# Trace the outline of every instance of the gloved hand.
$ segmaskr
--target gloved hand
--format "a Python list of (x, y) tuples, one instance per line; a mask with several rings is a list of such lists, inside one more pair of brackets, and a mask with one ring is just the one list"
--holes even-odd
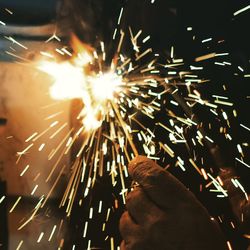
[(121, 245), (121, 250), (216, 250), (221, 250), (228, 249), (224, 237), (215, 221), (211, 219), (207, 211), (198, 201), (190, 191), (172, 175), (164, 170), (151, 160), (142, 156), (138, 156), (129, 165), (129, 173), (133, 180), (140, 185), (128, 194), (126, 203), (127, 209), (122, 216), (120, 220), (120, 231), (123, 238)]

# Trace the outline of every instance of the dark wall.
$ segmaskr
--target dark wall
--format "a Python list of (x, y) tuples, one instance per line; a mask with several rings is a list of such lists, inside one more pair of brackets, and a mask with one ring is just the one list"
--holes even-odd
[[(21, 0), (23, 1), (17, 0), (0, 0), (0, 20), (7, 24), (26, 25), (35, 25), (48, 23), (56, 19), (56, 13), (60, 0)], [(4, 9), (6, 8), (13, 12), (12, 15)]]

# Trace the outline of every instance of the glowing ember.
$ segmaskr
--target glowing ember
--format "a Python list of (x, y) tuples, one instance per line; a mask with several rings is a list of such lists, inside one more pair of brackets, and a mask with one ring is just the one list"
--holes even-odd
[(59, 64), (52, 62), (43, 62), (38, 68), (52, 76), (55, 80), (55, 81), (50, 89), (50, 93), (52, 98), (60, 100), (64, 99), (81, 98), (83, 97), (86, 90), (86, 78), (81, 68), (76, 67), (70, 63), (66, 62)]
[(85, 130), (97, 129), (102, 123), (102, 121), (109, 110), (107, 104), (109, 101), (113, 101), (116, 94), (120, 91), (123, 84), (122, 77), (111, 71), (106, 73), (99, 72), (97, 75), (87, 75), (87, 68), (92, 60), (87, 52), (82, 52), (70, 62), (57, 63), (53, 62), (43, 62), (37, 67), (42, 71), (52, 76), (55, 80), (50, 90), (50, 94), (52, 98), (60, 100), (65, 99), (70, 99), (79, 98), (83, 100), (84, 108), (81, 113)]
[(123, 83), (122, 78), (114, 73), (110, 72), (109, 73), (98, 75), (100, 76), (89, 78), (91, 89), (93, 92), (93, 96), (96, 100), (103, 101), (112, 100), (114, 97), (115, 93), (117, 93), (122, 89), (120, 88)]

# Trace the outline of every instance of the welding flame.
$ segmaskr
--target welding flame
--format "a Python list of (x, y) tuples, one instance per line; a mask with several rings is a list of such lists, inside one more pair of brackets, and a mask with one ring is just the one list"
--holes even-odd
[(68, 62), (64, 62), (59, 64), (54, 62), (42, 62), (38, 67), (41, 71), (45, 72), (54, 78), (54, 80), (55, 80), (53, 84), (50, 88), (50, 94), (53, 99), (59, 100), (77, 98), (82, 98), (85, 91), (86, 78), (82, 71), (82, 69), (75, 66)]
[(53, 99), (61, 100), (79, 98), (83, 100), (84, 107), (81, 113), (83, 120), (83, 124), (86, 130), (91, 130), (100, 127), (105, 117), (109, 110), (107, 103), (114, 100), (116, 95), (121, 89), (123, 82), (122, 77), (118, 75), (113, 71), (105, 72), (99, 72), (97, 73), (89, 70), (91, 64), (94, 59), (89, 50), (88, 47), (79, 44), (79, 40), (74, 38), (74, 47), (79, 51), (68, 61), (60, 63), (54, 62), (42, 62), (39, 64), (38, 69), (48, 74), (54, 78), (54, 82), (50, 89), (50, 94)]

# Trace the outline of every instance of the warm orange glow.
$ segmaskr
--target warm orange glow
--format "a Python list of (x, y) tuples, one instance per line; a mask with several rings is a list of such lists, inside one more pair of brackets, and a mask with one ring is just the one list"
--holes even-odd
[(114, 73), (110, 72), (99, 75), (100, 76), (95, 77), (92, 77), (89, 79), (91, 83), (91, 88), (95, 99), (101, 101), (105, 101), (113, 99), (114, 95), (120, 90), (122, 83), (122, 78)]
[(105, 116), (108, 112), (108, 102), (113, 100), (120, 89), (122, 84), (122, 78), (112, 71), (104, 73), (102, 72), (89, 72), (90, 65), (94, 59), (93, 58), (89, 50), (86, 46), (80, 46), (79, 40), (74, 37), (73, 38), (74, 49), (78, 50), (76, 54), (68, 61), (60, 63), (52, 62), (41, 62), (38, 69), (52, 76), (55, 80), (50, 89), (50, 94), (52, 98), (60, 100), (67, 99), (81, 98), (84, 104), (84, 108), (81, 113), (83, 120), (83, 124), (86, 130), (90, 130), (98, 128), (101, 124)]
[(53, 77), (55, 80), (53, 84), (50, 89), (50, 94), (52, 98), (60, 100), (65, 99), (78, 98), (82, 98), (83, 94), (84, 94), (85, 88), (84, 86), (86, 82), (86, 78), (82, 71), (82, 69), (74, 66), (74, 65), (68, 62), (64, 62), (59, 64), (58, 63), (50, 62), (42, 62), (38, 67), (41, 71), (45, 72)]

